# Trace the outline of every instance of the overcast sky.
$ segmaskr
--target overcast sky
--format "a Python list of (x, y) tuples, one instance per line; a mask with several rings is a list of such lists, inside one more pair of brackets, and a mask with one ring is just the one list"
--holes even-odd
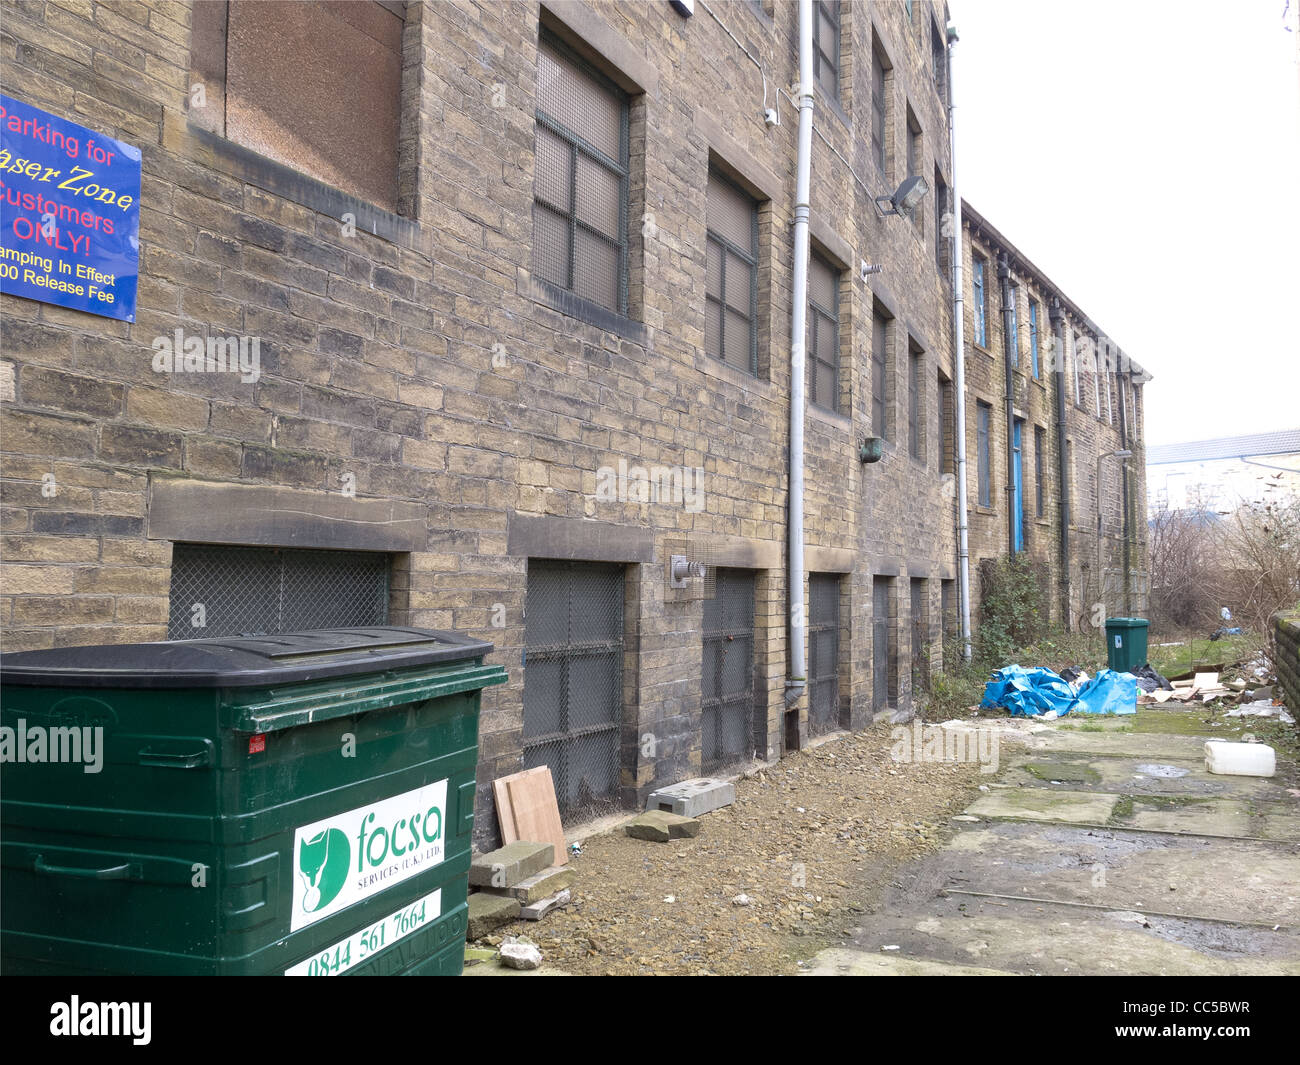
[(1139, 0), (949, 0), (960, 43), (954, 49), (958, 184), (961, 195), (1045, 272), (1154, 379), (1145, 389), (1148, 445), (1300, 426), (1300, 69), (1294, 8), (1284, 16), (1286, 0), (1237, 0), (1233, 4)]

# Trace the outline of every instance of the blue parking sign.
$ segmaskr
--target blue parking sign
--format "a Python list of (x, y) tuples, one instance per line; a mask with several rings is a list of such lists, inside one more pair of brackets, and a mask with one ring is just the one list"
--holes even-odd
[(0, 292), (132, 322), (135, 318), (139, 257), (139, 202), (141, 179), (141, 149), (73, 123), (5, 95), (0, 95)]

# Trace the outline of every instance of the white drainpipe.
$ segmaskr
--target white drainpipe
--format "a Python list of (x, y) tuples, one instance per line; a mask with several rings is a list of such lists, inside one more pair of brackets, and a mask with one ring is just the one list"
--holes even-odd
[(951, 242), (954, 330), (955, 421), (958, 527), (959, 596), (963, 653), (966, 662), (972, 658), (969, 564), (965, 404), (964, 331), (964, 292), (961, 197), (958, 190), (956, 164), (955, 114), (953, 84), (953, 47), (958, 39), (955, 27), (949, 24), (947, 31), (947, 79), (950, 146), (950, 168), (952, 208), (952, 233)]
[(812, 0), (799, 0), (798, 146), (794, 216), (794, 246), (791, 332), (790, 397), (788, 593), (790, 634), (789, 674), (785, 696), (787, 709), (795, 705), (806, 686), (806, 612), (804, 590), (804, 442), (807, 281), (809, 246), (810, 178), (813, 125), (813, 19)]

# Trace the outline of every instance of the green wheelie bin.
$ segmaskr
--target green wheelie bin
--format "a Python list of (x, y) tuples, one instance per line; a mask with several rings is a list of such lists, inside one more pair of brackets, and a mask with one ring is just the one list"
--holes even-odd
[(40, 650), (0, 655), (0, 743), (8, 742), (0, 794), (0, 967), (7, 973), (260, 975), (459, 974), (463, 965), (481, 689), (507, 680), (504, 668), (482, 662), (493, 645), (450, 633), (395, 626), (261, 636)]
[(1148, 663), (1148, 638), (1149, 620), (1140, 618), (1112, 617), (1106, 619), (1106, 638), (1109, 668), (1118, 672), (1134, 672)]

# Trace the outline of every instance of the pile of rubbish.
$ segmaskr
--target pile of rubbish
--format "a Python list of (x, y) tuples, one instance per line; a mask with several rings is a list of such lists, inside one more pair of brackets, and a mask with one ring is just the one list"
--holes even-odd
[(1136, 713), (1139, 680), (1134, 674), (1102, 669), (1093, 678), (1081, 671), (1067, 670), (1068, 677), (1042, 667), (1023, 668), (1017, 664), (993, 671), (980, 705), (982, 709), (1004, 708), (1013, 716), (1038, 717), (1049, 720), (1075, 713), (1098, 715), (1123, 715)]

